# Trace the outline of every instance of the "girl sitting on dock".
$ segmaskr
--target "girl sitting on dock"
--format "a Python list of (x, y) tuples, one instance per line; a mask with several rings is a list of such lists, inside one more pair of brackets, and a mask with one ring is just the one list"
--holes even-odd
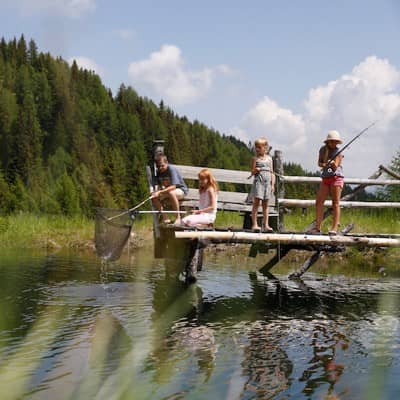
[(343, 175), (343, 171), (341, 163), (343, 158), (342, 154), (336, 155), (339, 149), (338, 149), (337, 145), (343, 143), (338, 131), (333, 130), (328, 132), (326, 140), (324, 141), (325, 145), (320, 148), (319, 152), (318, 165), (322, 170), (321, 174), (322, 180), (316, 200), (316, 221), (315, 228), (312, 229), (311, 233), (320, 233), (323, 216), (323, 212), (324, 202), (327, 196), (330, 194), (332, 201), (333, 220), (331, 228), (327, 234), (336, 235), (340, 219), (340, 200), (342, 189), (344, 184)]
[(199, 209), (193, 210), (192, 215), (187, 216), (182, 219), (182, 223), (187, 226), (197, 226), (199, 225), (212, 226), (216, 218), (217, 208), (217, 202), (218, 184), (208, 168), (201, 170), (198, 175), (199, 183)]
[(262, 203), (263, 217), (263, 229), (268, 232), (272, 232), (273, 230), (269, 225), (268, 202), (274, 190), (275, 180), (275, 176), (273, 172), (273, 166), (272, 157), (268, 154), (269, 146), (267, 139), (263, 138), (260, 138), (255, 141), (255, 150), (256, 156), (252, 158), (251, 165), (251, 174), (254, 178), (253, 184), (251, 189), (250, 196), (253, 200), (252, 215), (252, 229), (257, 231), (261, 230), (257, 222), (259, 204)]

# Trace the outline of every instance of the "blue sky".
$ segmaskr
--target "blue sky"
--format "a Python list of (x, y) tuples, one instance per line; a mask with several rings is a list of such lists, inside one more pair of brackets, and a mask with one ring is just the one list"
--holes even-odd
[(286, 161), (298, 162), (311, 171), (315, 171), (317, 152), (329, 129), (338, 129), (346, 142), (375, 120), (381, 120), (346, 151), (344, 169), (347, 177), (368, 177), (382, 163), (388, 165), (400, 146), (400, 51), (400, 2), (385, 0), (311, 1), (270, 1), (204, 0), (200, 2), (183, 1), (67, 0), (0, 0), (0, 35), (8, 39), (24, 34), (27, 40), (33, 38), (41, 50), (70, 61), (75, 58), (79, 65), (97, 71), (106, 86), (115, 93), (120, 84), (131, 85), (141, 94), (158, 102), (162, 100), (180, 115), (199, 120), (225, 134), (232, 134), (247, 142), (261, 136), (267, 137), (273, 149), (282, 149)]

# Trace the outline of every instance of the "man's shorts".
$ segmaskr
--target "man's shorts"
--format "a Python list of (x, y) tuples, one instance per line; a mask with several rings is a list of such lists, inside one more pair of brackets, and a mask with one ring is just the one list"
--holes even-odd
[(343, 177), (339, 176), (330, 176), (332, 177), (327, 177), (322, 179), (322, 183), (323, 185), (332, 186), (343, 188), (344, 184), (344, 180)]
[[(184, 198), (185, 194), (182, 189), (178, 188), (176, 188), (176, 189), (172, 191), (176, 196), (178, 200), (182, 200)], [(160, 199), (161, 201), (165, 200), (169, 198), (169, 193), (165, 192), (160, 194)]]

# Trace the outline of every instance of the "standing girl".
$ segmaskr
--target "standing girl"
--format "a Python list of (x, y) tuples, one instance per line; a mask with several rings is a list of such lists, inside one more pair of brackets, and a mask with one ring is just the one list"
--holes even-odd
[(275, 180), (275, 176), (273, 170), (273, 166), (272, 157), (268, 154), (269, 148), (268, 141), (264, 138), (260, 138), (255, 141), (255, 150), (256, 156), (252, 158), (251, 167), (251, 175), (254, 175), (254, 179), (250, 194), (253, 200), (252, 215), (252, 230), (260, 230), (257, 219), (260, 202), (262, 203), (263, 217), (263, 229), (271, 233), (274, 230), (269, 226), (268, 217), (268, 203), (274, 190)]
[(215, 222), (217, 210), (217, 201), (218, 185), (214, 177), (208, 169), (203, 169), (198, 173), (199, 185), (199, 207), (197, 210), (193, 210), (192, 215), (182, 218), (182, 223), (187, 226), (207, 225), (208, 226)]
[(324, 141), (325, 145), (320, 148), (319, 152), (318, 165), (322, 170), (321, 176), (322, 180), (316, 200), (316, 223), (312, 233), (320, 233), (323, 216), (323, 210), (324, 202), (328, 195), (330, 195), (332, 200), (333, 219), (331, 228), (328, 233), (331, 235), (336, 235), (340, 219), (340, 200), (342, 189), (344, 184), (343, 175), (343, 171), (341, 163), (343, 158), (342, 154), (336, 155), (338, 149), (337, 145), (343, 143), (338, 132), (333, 130), (328, 132), (326, 140)]

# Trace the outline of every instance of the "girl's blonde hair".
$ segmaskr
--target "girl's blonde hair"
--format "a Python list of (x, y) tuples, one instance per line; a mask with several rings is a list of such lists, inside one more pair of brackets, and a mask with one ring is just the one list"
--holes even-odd
[(265, 138), (259, 138), (255, 140), (254, 144), (255, 146), (260, 145), (267, 146), (265, 147), (269, 148), (269, 144), (267, 139)]
[(209, 169), (205, 168), (198, 173), (199, 180), (202, 177), (206, 178), (208, 182), (207, 183), (206, 187), (200, 187), (199, 190), (200, 192), (205, 191), (210, 187), (212, 187), (216, 193), (219, 189), (218, 184), (214, 177), (210, 171)]

